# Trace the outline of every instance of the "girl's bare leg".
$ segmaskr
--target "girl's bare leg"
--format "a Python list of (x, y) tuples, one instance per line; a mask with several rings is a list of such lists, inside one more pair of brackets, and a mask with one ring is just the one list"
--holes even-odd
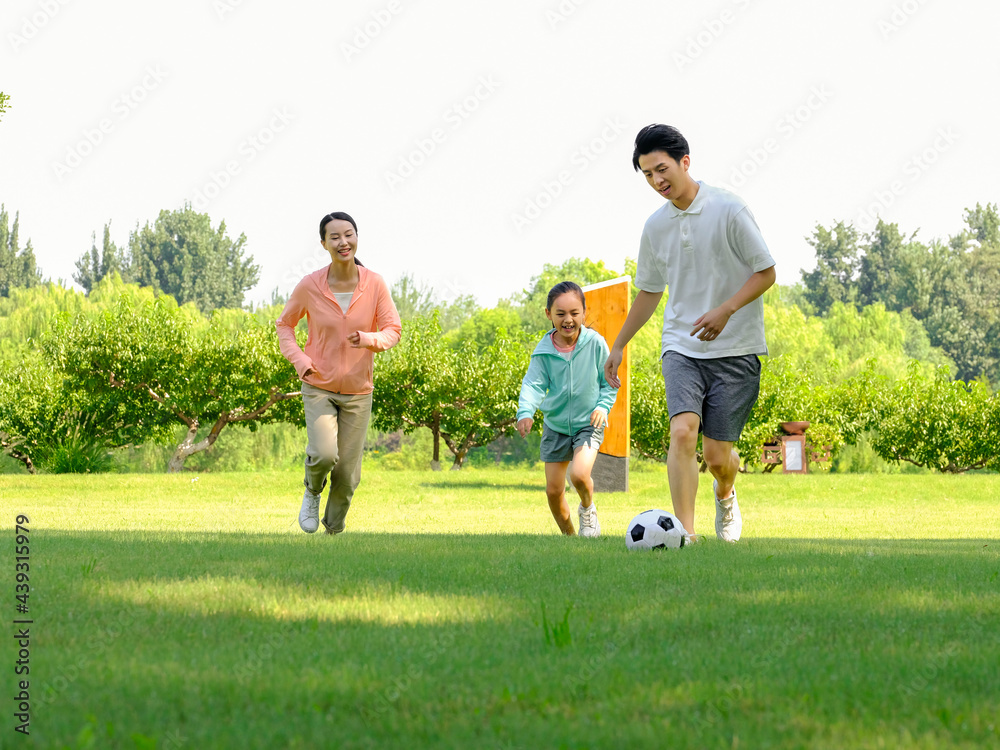
[(566, 535), (575, 535), (576, 532), (570, 516), (570, 511), (565, 498), (565, 485), (567, 469), (570, 462), (545, 462), (546, 492), (550, 509), (555, 520), (562, 533)]

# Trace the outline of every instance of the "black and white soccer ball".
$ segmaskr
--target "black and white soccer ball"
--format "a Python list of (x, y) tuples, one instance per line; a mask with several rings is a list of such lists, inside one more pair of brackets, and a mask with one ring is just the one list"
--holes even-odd
[(679, 548), (683, 547), (687, 540), (687, 533), (680, 521), (671, 513), (656, 508), (639, 513), (628, 525), (625, 536), (626, 545), (628, 549), (646, 549)]

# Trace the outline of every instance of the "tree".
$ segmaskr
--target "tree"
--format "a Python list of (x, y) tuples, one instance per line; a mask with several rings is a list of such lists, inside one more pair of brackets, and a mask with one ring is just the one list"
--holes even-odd
[(444, 336), (445, 342), (453, 349), (458, 351), (471, 347), (471, 351), (485, 351), (496, 338), (500, 330), (509, 331), (519, 331), (521, 324), (521, 318), (515, 310), (508, 306), (501, 305), (496, 308), (477, 310), (456, 328)]
[(883, 304), (887, 309), (897, 311), (903, 309), (905, 297), (912, 286), (903, 275), (904, 240), (896, 224), (887, 224), (880, 217), (873, 232), (866, 236), (866, 246), (860, 258), (858, 278), (856, 284), (856, 303), (861, 307), (877, 303)]
[(782, 357), (796, 370), (808, 372), (818, 382), (829, 382), (834, 379), (839, 368), (838, 352), (825, 327), (823, 318), (805, 315), (797, 305), (784, 303), (780, 297), (782, 290), (775, 284), (765, 295), (763, 310), (769, 358)]
[(869, 426), (875, 430), (872, 445), (881, 458), (891, 461), (902, 461), (948, 473), (963, 473), (971, 469), (987, 469), (1000, 470), (1000, 453), (996, 450), (1000, 441), (1000, 397), (992, 395), (983, 381), (968, 383), (952, 379), (947, 367), (941, 367), (929, 375), (916, 363), (912, 363), (906, 376), (891, 387), (871, 387), (866, 380), (872, 371), (866, 371), (860, 379), (860, 387), (882, 396), (875, 399)]
[(432, 467), (439, 468), (440, 454), (442, 405), (446, 401), (448, 385), (451, 379), (450, 368), (453, 362), (448, 349), (442, 341), (439, 317), (436, 312), (429, 316), (417, 317), (404, 321), (400, 342), (392, 349), (382, 355), (374, 371), (372, 426), (387, 433), (402, 429), (408, 435), (421, 426), (431, 430), (433, 437)]
[(934, 366), (947, 366), (953, 372), (955, 368), (953, 360), (940, 348), (932, 345), (928, 332), (922, 323), (916, 319), (909, 309), (905, 309), (899, 316), (904, 330), (904, 353), (906, 357), (928, 363)]
[(818, 226), (810, 243), (816, 248), (817, 268), (811, 273), (802, 273), (808, 305), (826, 317), (837, 303), (863, 308), (881, 303), (888, 311), (902, 313), (908, 310), (925, 329), (930, 345), (944, 351), (935, 359), (953, 361), (958, 379), (968, 380), (983, 376), (992, 382), (1000, 383), (1000, 212), (995, 204), (980, 205), (964, 211), (965, 227), (945, 243), (935, 240), (928, 247), (915, 239), (916, 233), (905, 239), (897, 226), (879, 220), (874, 231), (859, 239), (853, 227), (839, 223), (831, 230)]
[(449, 302), (444, 302), (439, 299), (433, 289), (417, 282), (411, 274), (405, 272), (392, 286), (390, 292), (402, 322), (419, 317), (428, 317), (437, 310), (442, 333), (447, 333), (458, 328), (468, 319), (480, 310), (473, 295), (462, 295)]
[(144, 286), (149, 286), (173, 297), (182, 305), (192, 301), (204, 314), (216, 308), (241, 308), (245, 293), (259, 281), (259, 266), (252, 263), (252, 256), (243, 257), (247, 238), (242, 234), (234, 241), (228, 237), (224, 220), (213, 231), (209, 215), (195, 212), (189, 204), (182, 209), (161, 212), (152, 226), (148, 223), (132, 232), (129, 239), (128, 277)]
[(92, 233), (92, 247), (90, 253), (82, 256), (75, 263), (77, 271), (73, 274), (73, 280), (82, 286), (88, 295), (98, 282), (116, 273), (122, 276), (128, 276), (127, 261), (124, 252), (115, 245), (110, 236), (110, 222), (104, 225), (102, 249), (99, 251), (96, 245), (96, 233)]
[(6, 453), (24, 464), (29, 473), (35, 473), (38, 467), (58, 473), (106, 470), (110, 467), (110, 450), (155, 438), (163, 438), (167, 433), (146, 409), (135, 408), (103, 393), (66, 387), (65, 376), (51, 360), (38, 350), (31, 350), (15, 362), (0, 362), (0, 444)]
[(0, 361), (0, 448), (8, 455), (22, 463), (30, 474), (36, 474), (39, 450), (53, 433), (56, 420), (59, 376), (34, 357), (24, 357), (20, 362)]
[(43, 335), (52, 325), (60, 313), (68, 314), (71, 318), (80, 315), (92, 315), (116, 305), (122, 295), (127, 296), (136, 303), (150, 301), (156, 297), (151, 288), (141, 288), (134, 284), (125, 284), (116, 274), (99, 281), (88, 297), (71, 288), (65, 288), (53, 282), (47, 282), (35, 287), (13, 289), (9, 297), (0, 299), (0, 356), (18, 357), (25, 351), (35, 348)]
[(883, 371), (894, 374), (903, 371), (906, 365), (904, 350), (905, 330), (898, 314), (887, 311), (881, 303), (870, 305), (860, 310), (852, 306), (837, 302), (833, 305), (822, 322), (826, 333), (832, 343), (840, 362), (841, 374), (849, 376), (861, 370), (869, 358), (876, 356)]
[(51, 282), (37, 286), (11, 289), (9, 297), (0, 298), (0, 356), (16, 359), (35, 348), (39, 339), (51, 325), (59, 313), (64, 312), (75, 314), (83, 311), (87, 303), (86, 297), (72, 289), (67, 289)]
[(405, 273), (391, 286), (390, 293), (402, 321), (418, 316), (428, 316), (438, 305), (433, 290), (422, 284), (419, 284), (411, 274)]
[[(957, 374), (959, 379), (968, 380), (978, 377), (984, 377), (994, 384), (1000, 385), (1000, 244), (992, 240), (983, 242), (966, 254), (965, 259), (968, 270), (967, 294), (961, 306), (969, 338), (981, 346), (977, 349), (968, 341), (964, 342), (965, 355), (961, 360), (964, 365)], [(956, 365), (961, 361), (956, 356)]]
[(10, 97), (4, 93), (5, 92), (0, 91), (0, 119), (2, 119), (2, 116), (9, 107), (9, 103)]
[(447, 333), (459, 327), (468, 319), (475, 315), (480, 309), (473, 295), (462, 295), (447, 303), (443, 303), (438, 307), (442, 332)]
[(997, 204), (988, 204), (984, 207), (977, 203), (975, 209), (966, 209), (964, 215), (966, 228), (963, 239), (973, 239), (980, 245), (990, 245), (994, 247), (1000, 247), (1000, 215)]
[(430, 429), (434, 439), (433, 467), (439, 467), (440, 442), (444, 442), (454, 456), (453, 469), (461, 468), (470, 449), (491, 442), (503, 434), (510, 433), (514, 424), (521, 380), (531, 357), (527, 342), (519, 336), (509, 336), (504, 328), (496, 330), (491, 340), (481, 349), (475, 340), (468, 340), (457, 349), (450, 348), (442, 339), (439, 316), (436, 312), (430, 316), (413, 318), (405, 322), (400, 343), (384, 355), (375, 369), (373, 403), (373, 427), (387, 432), (403, 429), (407, 434), (421, 426)]
[(996, 335), (1000, 321), (1000, 252), (989, 244), (969, 247), (953, 238), (950, 243), (933, 242), (927, 257), (928, 273), (933, 283), (927, 310), (913, 312), (926, 328), (931, 344), (944, 350), (955, 363), (955, 374), (961, 380), (971, 380), (983, 375), (994, 382), (1000, 382), (1000, 341)]
[(450, 400), (442, 409), (441, 436), (454, 456), (453, 469), (461, 469), (470, 449), (489, 444), (503, 435), (512, 434), (515, 423), (521, 382), (529, 363), (531, 351), (523, 335), (510, 335), (501, 327), (485, 349), (478, 349), (474, 341), (467, 342), (458, 352), (452, 353), (455, 360), (452, 370), (454, 377), (450, 385)]
[(815, 250), (817, 259), (817, 268), (811, 272), (801, 272), (806, 289), (805, 297), (818, 313), (822, 315), (836, 302), (854, 303), (854, 281), (858, 270), (859, 236), (853, 225), (839, 221), (832, 230), (817, 224), (812, 237), (806, 239)]
[(19, 213), (15, 214), (13, 226), (9, 226), (9, 215), (4, 205), (0, 204), (0, 296), (7, 297), (13, 288), (25, 288), (38, 285), (41, 280), (41, 274), (37, 267), (31, 240), (27, 241), (26, 247), (22, 249), (19, 245)]
[(654, 357), (633, 357), (631, 364), (631, 377), (630, 446), (644, 457), (662, 462), (666, 460), (670, 439), (669, 414), (667, 408), (664, 384), (658, 359)]
[[(54, 357), (66, 372), (70, 388), (98, 394), (138, 412), (145, 409), (156, 426), (184, 424), (186, 432), (169, 463), (168, 472), (180, 471), (188, 455), (211, 448), (224, 428), (233, 424), (255, 430), (259, 424), (281, 420), (302, 422), (300, 395), (295, 369), (280, 355), (273, 324), (262, 324), (253, 314), (236, 311), (215, 315), (207, 322), (191, 307), (179, 308), (171, 298), (163, 296), (138, 306), (124, 296), (116, 306), (91, 319), (63, 319), (48, 343)], [(199, 430), (205, 426), (209, 431), (199, 439)]]

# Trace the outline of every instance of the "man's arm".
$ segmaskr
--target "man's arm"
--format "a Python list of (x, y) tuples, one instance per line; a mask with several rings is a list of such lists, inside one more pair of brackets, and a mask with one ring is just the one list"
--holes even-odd
[(605, 380), (614, 388), (620, 388), (621, 384), (617, 374), (618, 368), (622, 362), (624, 349), (627, 344), (649, 319), (654, 312), (664, 292), (653, 293), (640, 290), (630, 309), (622, 328), (612, 346), (604, 367)]
[(703, 341), (715, 339), (725, 327), (732, 315), (740, 309), (759, 297), (776, 282), (775, 266), (771, 266), (752, 275), (736, 294), (721, 305), (701, 316), (694, 324), (694, 328), (690, 334)]

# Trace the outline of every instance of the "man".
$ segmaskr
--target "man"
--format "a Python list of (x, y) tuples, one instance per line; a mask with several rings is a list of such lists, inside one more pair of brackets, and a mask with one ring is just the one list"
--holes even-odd
[(668, 477), (674, 513), (695, 542), (694, 510), (699, 474), (695, 456), (698, 436), (702, 432), (703, 456), (714, 478), (717, 538), (731, 543), (740, 539), (742, 519), (734, 485), (740, 461), (734, 448), (759, 393), (760, 354), (766, 354), (761, 296), (775, 281), (774, 261), (744, 200), (727, 191), (694, 181), (689, 174), (690, 158), (688, 141), (673, 127), (654, 123), (642, 129), (636, 137), (633, 166), (668, 203), (648, 217), (642, 233), (635, 284), (640, 290), (605, 364), (605, 379), (614, 387), (621, 386), (617, 374), (626, 345), (652, 314), (668, 287), (662, 339), (662, 364), (670, 422)]

